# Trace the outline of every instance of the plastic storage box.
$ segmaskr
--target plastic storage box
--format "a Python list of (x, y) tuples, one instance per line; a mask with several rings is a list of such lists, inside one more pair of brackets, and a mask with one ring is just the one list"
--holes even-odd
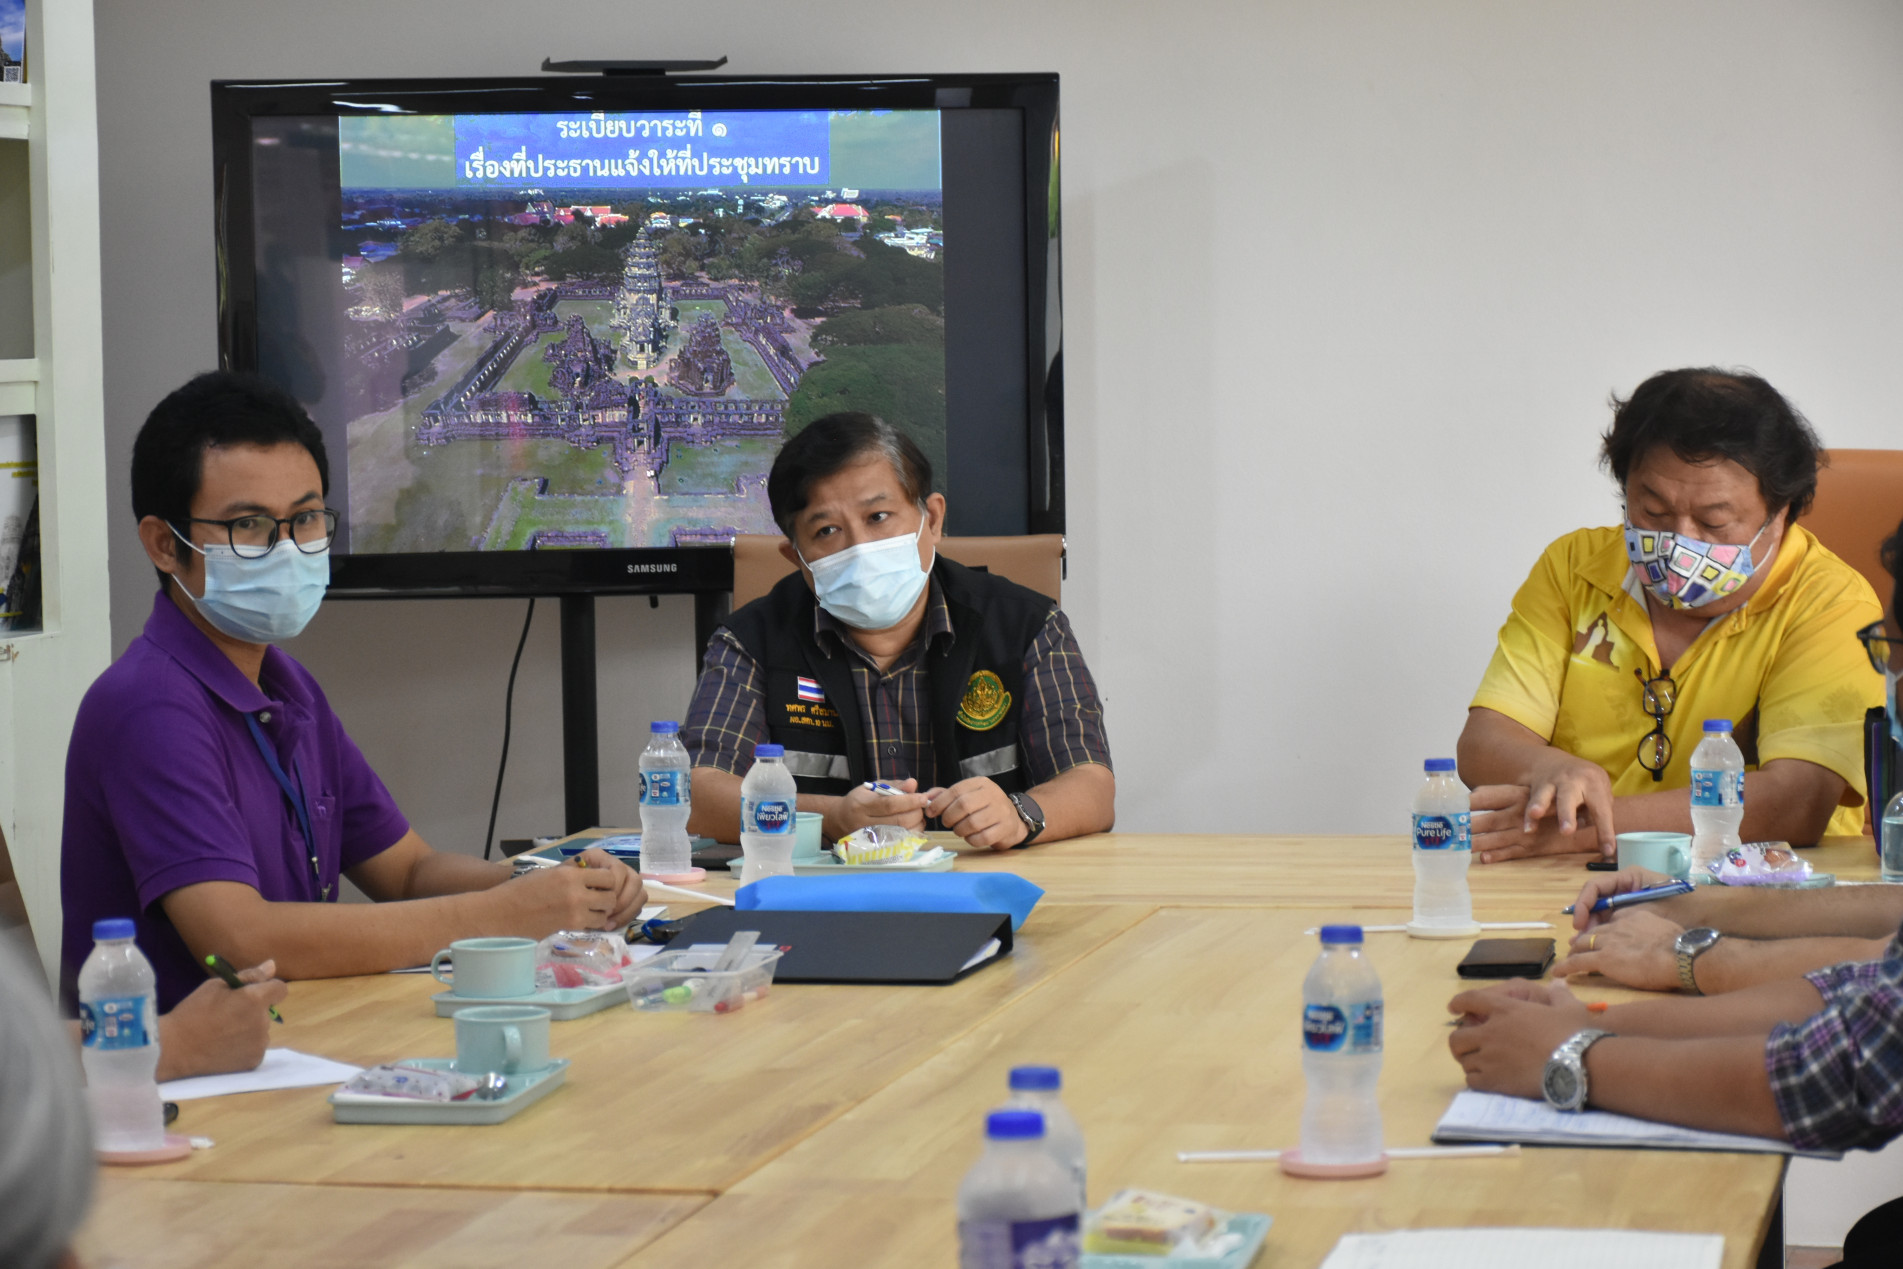
[(752, 949), (745, 954), (737, 970), (713, 971), (725, 948), (721, 945), (660, 953), (626, 972), (623, 979), (632, 1006), (639, 1011), (711, 1012), (730, 1013), (767, 995), (782, 951), (777, 947)]

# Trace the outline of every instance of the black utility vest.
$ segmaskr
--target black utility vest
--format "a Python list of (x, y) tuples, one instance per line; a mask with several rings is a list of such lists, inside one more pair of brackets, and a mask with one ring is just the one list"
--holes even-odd
[[(932, 573), (949, 608), (953, 637), (937, 640), (925, 655), (933, 740), (941, 782), (987, 775), (1008, 792), (1029, 788), (1019, 744), (1019, 726), (1023, 711), (1023, 658), (1056, 606), (1050, 598), (1003, 578), (938, 557)], [(785, 746), (785, 760), (803, 794), (841, 795), (871, 778), (851, 650), (836, 647), (830, 657), (818, 646), (815, 630), (816, 600), (801, 574), (785, 577), (769, 593), (734, 612), (725, 625), (763, 671), (768, 740)]]

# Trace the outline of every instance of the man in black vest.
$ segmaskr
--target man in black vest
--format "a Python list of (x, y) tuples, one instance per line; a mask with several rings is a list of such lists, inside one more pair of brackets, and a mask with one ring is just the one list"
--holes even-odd
[(828, 842), (875, 822), (922, 828), (932, 818), (974, 846), (1000, 850), (1110, 829), (1113, 823), (1115, 785), (1096, 689), (1064, 615), (1049, 597), (937, 556), (947, 505), (931, 488), (931, 465), (915, 443), (872, 415), (845, 412), (818, 419), (783, 447), (768, 478), (772, 515), (789, 539), (780, 549), (799, 571), (735, 613), (713, 638), (681, 738), (693, 759), (691, 831), (737, 842), (741, 783), (758, 743), (780, 743), (799, 789), (799, 810), (823, 812)]

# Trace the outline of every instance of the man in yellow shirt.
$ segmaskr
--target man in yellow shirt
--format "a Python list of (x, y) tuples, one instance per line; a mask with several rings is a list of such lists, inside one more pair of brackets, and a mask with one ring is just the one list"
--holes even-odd
[(1822, 833), (1859, 833), (1863, 819), (1862, 724), (1866, 708), (1883, 703), (1883, 685), (1860, 653), (1854, 632), (1882, 615), (1869, 583), (1795, 522), (1813, 499), (1822, 447), (1807, 423), (1767, 382), (1753, 375), (1692, 368), (1655, 374), (1618, 407), (1602, 451), (1627, 504), (1625, 525), (1571, 532), (1548, 547), (1517, 595), (1459, 742), (1460, 773), (1473, 792), (1472, 846), (1480, 862), (1591, 850), (1612, 858), (1617, 830), (1690, 830), (1689, 763), (1706, 719), (1730, 719), (1746, 759), (1744, 839), (1814, 843)]

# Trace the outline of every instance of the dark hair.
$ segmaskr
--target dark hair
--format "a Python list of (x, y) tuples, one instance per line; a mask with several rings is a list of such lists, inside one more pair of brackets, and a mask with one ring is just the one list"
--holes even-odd
[(930, 461), (914, 441), (878, 417), (862, 412), (841, 412), (823, 416), (789, 439), (777, 456), (768, 478), (767, 487), (772, 516), (785, 535), (792, 539), (794, 518), (807, 507), (812, 485), (873, 454), (879, 454), (890, 462), (908, 499), (921, 506), (933, 487)]
[(210, 448), (238, 445), (270, 447), (288, 443), (303, 446), (316, 463), (323, 492), (328, 493), (328, 465), (322, 434), (296, 399), (276, 385), (254, 375), (217, 371), (198, 375), (160, 401), (148, 415), (134, 443), (131, 470), (132, 510), (138, 521), (150, 515), (181, 526), (188, 517), (202, 481), (204, 453)]
[(1892, 576), (1894, 580), (1891, 604), (1891, 612), (1899, 624), (1903, 626), (1903, 523), (1899, 523), (1898, 530), (1881, 544), (1880, 557), (1884, 567)]
[(1737, 463), (1756, 477), (1761, 495), (1772, 513), (1788, 510), (1788, 523), (1807, 512), (1813, 500), (1824, 450), (1815, 432), (1798, 411), (1760, 376), (1711, 368), (1691, 368), (1661, 372), (1646, 380), (1626, 400), (1610, 399), (1615, 412), (1612, 426), (1603, 436), (1602, 459), (1623, 490), (1633, 467), (1656, 446), (1667, 445), (1680, 459), (1696, 463), (1722, 459)]

